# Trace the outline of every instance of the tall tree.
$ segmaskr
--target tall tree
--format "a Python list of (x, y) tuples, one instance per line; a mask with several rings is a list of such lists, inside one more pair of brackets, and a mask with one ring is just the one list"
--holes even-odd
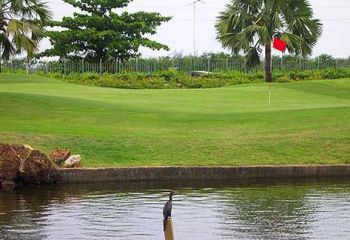
[(38, 49), (40, 40), (44, 37), (44, 25), (51, 17), (51, 13), (45, 3), (40, 0), (0, 0), (0, 73), (2, 60), (8, 60), (12, 54), (26, 52), (30, 59)]
[(138, 51), (141, 46), (157, 50), (162, 49), (168, 49), (168, 47), (145, 36), (155, 34), (158, 26), (172, 18), (162, 16), (158, 13), (148, 13), (143, 11), (134, 13), (115, 11), (126, 7), (133, 0), (63, 0), (81, 10), (79, 13), (75, 12), (73, 17), (64, 17), (62, 21), (54, 21), (51, 23), (52, 27), (61, 27), (61, 30), (48, 32), (52, 47), (51, 49), (45, 51), (42, 55), (51, 56), (58, 56), (62, 59), (67, 58), (83, 58), (91, 60), (100, 60), (117, 59), (123, 61), (138, 55)]
[(231, 0), (224, 11), (220, 13), (216, 26), (218, 39), (224, 47), (229, 49), (235, 53), (244, 52), (246, 58), (246, 62), (249, 67), (257, 66), (260, 62), (260, 56), (265, 48), (265, 65), (266, 81), (272, 82), (272, 45), (273, 37), (277, 37), (283, 40), (287, 43), (287, 50), (292, 54), (306, 56), (311, 54), (313, 48), (322, 32), (322, 25), (319, 20), (313, 18), (313, 11), (307, 0)]

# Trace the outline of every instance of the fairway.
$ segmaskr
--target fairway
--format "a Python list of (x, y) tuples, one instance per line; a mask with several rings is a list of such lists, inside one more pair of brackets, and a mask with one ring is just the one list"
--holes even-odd
[(272, 104), (268, 104), (268, 84), (252, 84), (213, 89), (183, 90), (128, 90), (90, 87), (70, 84), (42, 77), (17, 74), (0, 74), (0, 142), (11, 143), (29, 144), (48, 153), (55, 147), (70, 148), (74, 154), (81, 154), (83, 158), (83, 165), (87, 167), (146, 166), (221, 166), (280, 164), (321, 164), (350, 163), (350, 79), (301, 82), (273, 85)]

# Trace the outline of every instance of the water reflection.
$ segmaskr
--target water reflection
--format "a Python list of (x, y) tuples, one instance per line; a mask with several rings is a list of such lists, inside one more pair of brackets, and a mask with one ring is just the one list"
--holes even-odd
[(229, 204), (224, 204), (225, 228), (229, 234), (233, 225), (236, 231), (230, 236), (242, 239), (252, 238), (267, 239), (293, 239), (296, 235), (299, 239), (303, 239), (308, 230), (305, 224), (311, 218), (309, 213), (315, 211), (314, 207), (305, 200), (309, 189), (304, 186), (286, 186), (282, 187), (270, 187), (256, 188), (236, 189), (236, 191), (227, 191), (223, 200), (230, 199)]
[(249, 182), (234, 183), (226, 182), (206, 182), (127, 184), (58, 185), (49, 187), (32, 187), (28, 189), (19, 189), (13, 192), (0, 192), (0, 239), (135, 239), (163, 239), (162, 226), (162, 207), (167, 198), (167, 190), (175, 189), (177, 194), (174, 200), (173, 218), (176, 236), (178, 240), (229, 239), (349, 239), (350, 233), (350, 180), (334, 180), (328, 179), (320, 181), (294, 182), (296, 181), (259, 183)]

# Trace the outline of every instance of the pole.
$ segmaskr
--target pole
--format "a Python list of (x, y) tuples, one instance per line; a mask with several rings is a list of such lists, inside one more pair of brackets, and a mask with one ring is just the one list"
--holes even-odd
[(211, 68), (211, 64), (210, 57), (208, 59), (208, 72), (210, 72)]
[(271, 105), (271, 101), (272, 89), (272, 84), (270, 81), (269, 86), (269, 105)]
[(281, 57), (280, 68), (281, 72), (283, 69), (283, 57)]
[(168, 219), (166, 225), (165, 231), (164, 232), (165, 236), (165, 240), (175, 240), (173, 228), (173, 224), (171, 219)]
[(194, 19), (193, 32), (193, 56), (197, 55), (196, 54), (196, 5), (197, 1), (195, 1), (193, 5), (193, 15)]
[(2, 51), (2, 47), (0, 44), (0, 73), (2, 73), (2, 59), (3, 61), (2, 57), (2, 53), (1, 55)]
[[(271, 76), (271, 81), (269, 81), (269, 105), (271, 105), (271, 101), (272, 89), (272, 78)], [(272, 75), (272, 56), (273, 47), (271, 47), (271, 59), (268, 61), (271, 61), (270, 64), (271, 62), (270, 67), (270, 71)]]
[[(138, 58), (136, 58), (135, 63), (135, 71), (137, 74), (138, 70)], [(151, 67), (150, 66), (150, 68), (151, 68)]]
[(26, 74), (29, 75), (29, 69), (30, 71), (29, 66), (29, 56), (27, 56), (26, 61)]

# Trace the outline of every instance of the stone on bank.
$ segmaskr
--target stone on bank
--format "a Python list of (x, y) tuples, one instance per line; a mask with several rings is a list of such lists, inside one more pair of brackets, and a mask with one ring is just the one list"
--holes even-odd
[(17, 145), (1, 144), (0, 142), (0, 184), (5, 190), (10, 188), (10, 189), (19, 184), (26, 184), (30, 185), (35, 184), (46, 184), (55, 182), (57, 178), (57, 170), (55, 166), (44, 153), (33, 149), (27, 145)]

